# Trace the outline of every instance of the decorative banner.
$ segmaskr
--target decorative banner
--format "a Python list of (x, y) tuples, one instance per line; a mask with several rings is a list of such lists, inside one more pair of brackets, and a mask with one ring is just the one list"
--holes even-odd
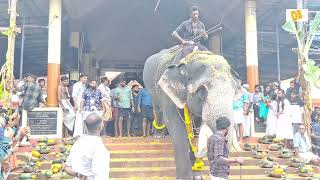
[(287, 9), (286, 12), (286, 20), (287, 22), (291, 21), (296, 22), (307, 22), (308, 20), (308, 9)]

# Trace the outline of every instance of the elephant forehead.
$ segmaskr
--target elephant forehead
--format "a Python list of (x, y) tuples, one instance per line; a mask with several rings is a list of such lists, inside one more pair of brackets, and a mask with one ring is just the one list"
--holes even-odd
[(208, 51), (194, 51), (180, 61), (180, 63), (187, 64), (193, 62), (201, 62), (209, 65), (214, 67), (215, 68), (229, 68), (229, 65), (225, 58), (219, 55), (216, 55)]
[(230, 67), (228, 63), (225, 58), (219, 55), (214, 55), (213, 53), (206, 51), (195, 51), (183, 59), (182, 59), (180, 63), (184, 64), (195, 63), (201, 63), (205, 64), (211, 69), (213, 78), (222, 78), (225, 80), (226, 80), (231, 77), (232, 77), (230, 71)]

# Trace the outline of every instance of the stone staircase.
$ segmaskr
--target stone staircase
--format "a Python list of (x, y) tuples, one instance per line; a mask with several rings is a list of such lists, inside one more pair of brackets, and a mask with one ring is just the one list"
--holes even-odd
[[(148, 180), (153, 179), (175, 179), (175, 165), (172, 145), (169, 138), (162, 139), (144, 138), (136, 137), (138, 138), (105, 138), (104, 142), (111, 154), (110, 167), (110, 179), (115, 180), (138, 179), (144, 179)], [(271, 179), (275, 179), (266, 175), (267, 169), (260, 168), (258, 162), (260, 160), (252, 158), (250, 152), (235, 152), (230, 155), (234, 157), (244, 157), (246, 161), (242, 168), (238, 165), (231, 166), (231, 174), (229, 179), (256, 180)], [(32, 151), (30, 148), (21, 148), (17, 154), (17, 158), (20, 164), (22, 164), (26, 161), (25, 156)], [(288, 168), (288, 179), (305, 179), (297, 175), (294, 168)], [(10, 180), (18, 179), (20, 172), (12, 172), (9, 177)], [(204, 173), (206, 179), (209, 179), (208, 162), (205, 160), (206, 167)], [(288, 165), (287, 160), (275, 158), (276, 161), (283, 165)], [(50, 163), (44, 163), (43, 168), (50, 168)], [(272, 157), (276, 157), (276, 153), (271, 151)]]

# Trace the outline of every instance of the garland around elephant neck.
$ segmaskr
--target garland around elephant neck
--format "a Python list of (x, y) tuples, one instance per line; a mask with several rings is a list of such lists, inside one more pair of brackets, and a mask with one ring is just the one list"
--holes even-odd
[[(187, 133), (187, 137), (189, 141), (190, 146), (193, 153), (196, 154), (198, 150), (197, 149), (195, 145), (193, 143), (194, 136), (193, 132), (192, 125), (189, 114), (189, 110), (186, 104), (184, 108), (184, 113), (185, 125)], [(193, 171), (197, 171), (204, 170), (204, 163), (202, 159), (200, 158), (196, 158), (196, 160), (192, 168)]]

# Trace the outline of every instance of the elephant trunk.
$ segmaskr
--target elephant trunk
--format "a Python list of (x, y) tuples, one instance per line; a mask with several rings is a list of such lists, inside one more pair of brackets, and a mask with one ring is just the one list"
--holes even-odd
[(229, 147), (230, 147), (232, 151), (241, 151), (241, 149), (237, 140), (236, 136), (234, 123), (233, 118), (233, 114), (232, 105), (234, 94), (234, 87), (233, 89), (231, 85), (229, 87), (228, 84), (224, 83), (224, 85), (220, 86), (216, 85), (215, 88), (211, 89), (208, 93), (207, 99), (204, 103), (202, 107), (202, 117), (203, 123), (204, 123), (209, 126), (211, 130), (215, 131), (216, 129), (216, 120), (220, 117), (226, 117), (230, 119), (231, 124), (228, 133), (228, 137)]

